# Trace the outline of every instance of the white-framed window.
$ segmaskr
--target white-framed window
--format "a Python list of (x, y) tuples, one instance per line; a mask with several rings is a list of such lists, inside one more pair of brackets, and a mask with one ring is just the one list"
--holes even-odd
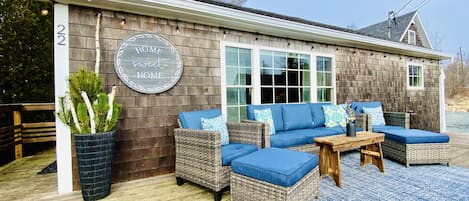
[(335, 103), (336, 92), (335, 91), (335, 62), (333, 56), (321, 55), (316, 55), (316, 86), (317, 102), (326, 102)]
[[(253, 104), (291, 103), (312, 102), (335, 102), (335, 61), (333, 55), (320, 55), (307, 52), (238, 43), (222, 41), (220, 44), (221, 64), (221, 87), (222, 111), (228, 122), (238, 122), (246, 118), (246, 105)], [(317, 67), (320, 63), (321, 67)]]
[(412, 45), (416, 45), (416, 32), (412, 30), (408, 30), (408, 44)]
[(421, 90), (424, 89), (424, 67), (422, 64), (414, 63), (408, 63), (407, 66), (407, 89), (413, 90), (413, 89), (417, 90)]

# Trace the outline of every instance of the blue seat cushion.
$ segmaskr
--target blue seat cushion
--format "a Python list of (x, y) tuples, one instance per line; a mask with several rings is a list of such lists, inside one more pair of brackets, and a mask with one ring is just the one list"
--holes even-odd
[(254, 110), (260, 110), (270, 108), (274, 123), (275, 129), (277, 131), (282, 131), (284, 130), (282, 114), (282, 108), (281, 104), (267, 104), (263, 105), (248, 105), (247, 108), (247, 118), (250, 120), (255, 120), (254, 114)]
[(238, 144), (232, 143), (234, 144), (228, 144), (221, 146), (222, 164), (224, 166), (229, 166), (233, 160), (251, 153), (257, 151), (258, 149), (255, 145), (247, 144)]
[(322, 137), (337, 134), (334, 132), (335, 131), (318, 129), (314, 128), (315, 129), (301, 129), (281, 132), (275, 135), (270, 137), (271, 147), (284, 148), (290, 147), (293, 146), (297, 146), (314, 143), (314, 138), (318, 137)]
[(351, 105), (354, 110), (359, 113), (364, 113), (363, 108), (364, 107), (370, 108), (374, 108), (382, 106), (381, 102), (377, 101), (373, 101), (375, 102), (352, 102), (352, 104)]
[(325, 123), (325, 119), (324, 114), (322, 107), (324, 105), (331, 105), (331, 103), (310, 103), (308, 104), (312, 113), (313, 127), (323, 127)]
[(313, 122), (311, 113), (310, 108), (307, 104), (283, 104), (282, 106), (282, 110), (284, 125), (284, 130), (288, 131), (289, 130), (302, 129), (309, 128), (313, 128)]
[(392, 130), (402, 130), (406, 128), (399, 126), (382, 125), (378, 126), (372, 126), (372, 130), (373, 132), (384, 133), (387, 131)]
[(387, 139), (399, 142), (406, 144), (412, 144), (433, 143), (448, 143), (449, 139), (448, 135), (423, 130), (415, 129), (397, 129), (393, 130), (389, 130), (385, 132), (385, 140)]
[(275, 148), (267, 148), (236, 159), (232, 163), (232, 172), (270, 183), (286, 187), (289, 187), (293, 185), (307, 174), (318, 165), (318, 157), (315, 155), (307, 153), (290, 150)]
[(211, 119), (216, 117), (221, 116), (221, 111), (218, 109), (211, 109), (207, 110), (203, 110), (187, 112), (182, 112), (179, 114), (179, 118), (182, 128), (189, 129), (203, 130), (202, 129), (201, 118)]

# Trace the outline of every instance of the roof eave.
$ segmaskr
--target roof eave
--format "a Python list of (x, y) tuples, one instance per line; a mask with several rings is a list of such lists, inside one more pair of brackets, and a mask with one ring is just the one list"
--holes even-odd
[(411, 46), (406, 44), (366, 36), (297, 22), (266, 16), (240, 10), (210, 4), (196, 1), (184, 0), (104, 0), (97, 1), (76, 0), (56, 0), (56, 2), (111, 10), (165, 18), (182, 20), (197, 23), (263, 34), (294, 39), (324, 43), (360, 48), (424, 58), (443, 60), (453, 57), (453, 55), (430, 49)]

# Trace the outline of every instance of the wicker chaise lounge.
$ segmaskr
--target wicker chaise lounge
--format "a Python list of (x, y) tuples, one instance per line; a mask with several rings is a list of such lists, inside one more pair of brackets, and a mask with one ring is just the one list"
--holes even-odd
[(176, 155), (175, 174), (178, 185), (183, 185), (186, 180), (207, 188), (213, 191), (215, 201), (221, 200), (223, 192), (229, 189), (231, 168), (231, 161), (239, 157), (253, 152), (261, 148), (261, 141), (262, 125), (253, 123), (226, 123), (228, 129), (229, 139), (229, 144), (222, 146), (220, 132), (202, 130), (200, 120), (202, 117), (207, 118), (213, 118), (221, 115), (220, 109), (204, 110), (192, 112), (184, 112), (179, 115), (180, 128), (174, 130), (176, 150)]
[[(407, 168), (411, 164), (421, 164), (444, 163), (449, 165), (450, 161), (448, 135), (416, 129), (410, 129), (410, 114), (405, 112), (383, 112), (386, 125), (373, 126), (371, 115), (367, 115), (367, 130), (372, 130), (373, 132), (384, 133), (385, 135), (385, 140), (382, 144), (382, 149), (384, 157), (392, 159), (405, 164)], [(363, 107), (372, 107), (381, 106), (381, 102), (358, 102), (353, 104), (357, 112), (363, 112)]]

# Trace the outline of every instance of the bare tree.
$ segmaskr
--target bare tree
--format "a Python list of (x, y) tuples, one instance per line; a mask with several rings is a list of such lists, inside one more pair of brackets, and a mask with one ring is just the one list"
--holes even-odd
[(244, 5), (247, 0), (216, 0), (218, 1), (231, 4), (240, 6)]
[[(464, 91), (464, 89), (468, 87), (469, 85), (469, 58), (465, 53), (461, 52), (457, 54), (459, 55), (452, 63), (448, 64), (445, 68), (445, 74), (446, 76), (445, 81), (445, 85), (446, 97), (450, 98)], [(463, 54), (461, 55), (458, 54)]]
[(438, 50), (442, 50), (441, 44), (443, 43), (443, 36), (442, 36), (437, 32), (431, 32), (429, 35), (430, 39), (429, 39), (432, 45), (433, 49)]

